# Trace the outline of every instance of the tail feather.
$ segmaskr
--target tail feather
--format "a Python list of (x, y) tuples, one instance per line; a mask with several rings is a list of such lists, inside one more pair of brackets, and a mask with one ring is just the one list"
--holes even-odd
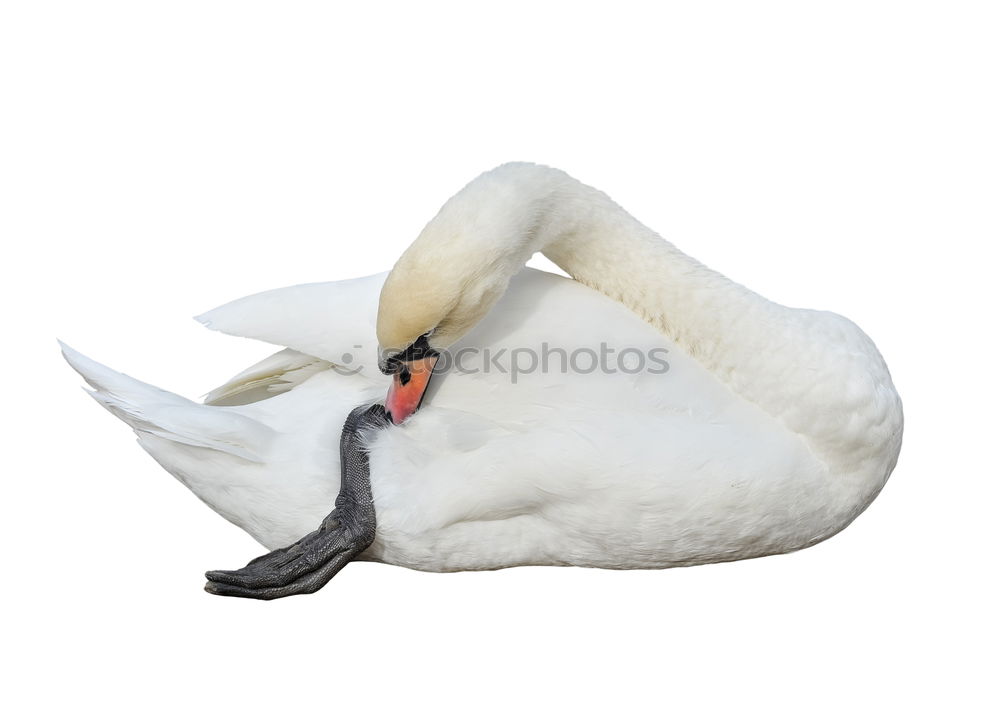
[(273, 429), (247, 416), (235, 412), (233, 407), (226, 408), (202, 405), (115, 371), (89, 358), (60, 342), (64, 358), (87, 382), (93, 389), (87, 392), (105, 408), (137, 431), (181, 444), (220, 451), (253, 462), (263, 462), (275, 433)]

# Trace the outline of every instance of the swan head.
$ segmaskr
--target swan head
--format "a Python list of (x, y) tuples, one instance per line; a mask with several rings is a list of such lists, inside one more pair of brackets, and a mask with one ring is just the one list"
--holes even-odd
[(441, 222), (448, 222), (439, 215), (404, 253), (389, 274), (381, 290), (376, 328), (379, 347), (379, 365), (383, 372), (395, 377), (385, 404), (395, 424), (414, 413), (419, 404), (440, 351), (459, 339), (485, 316), (506, 289), (513, 271), (509, 255), (489, 255), (472, 240)]

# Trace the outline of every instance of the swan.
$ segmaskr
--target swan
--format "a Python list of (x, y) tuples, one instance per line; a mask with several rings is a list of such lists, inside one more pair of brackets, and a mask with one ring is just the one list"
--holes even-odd
[[(710, 270), (637, 221), (603, 193), (551, 167), (512, 162), (480, 175), (445, 203), (389, 273), (340, 282), (308, 284), (251, 295), (197, 316), (210, 329), (273, 343), (283, 349), (243, 371), (196, 403), (114, 371), (63, 345), (63, 354), (101, 405), (133, 428), (143, 449), (207, 505), (272, 551), (301, 539), (329, 514), (340, 485), (339, 431), (350, 410), (385, 397), (387, 371), (395, 376), (386, 404), (395, 424), (372, 429), (365, 441), (378, 527), (360, 558), (429, 571), (481, 570), (523, 565), (566, 565), (620, 569), (686, 566), (783, 553), (811, 546), (842, 530), (869, 505), (888, 479), (901, 448), (902, 407), (886, 365), (872, 341), (852, 322), (834, 313), (782, 307)], [(524, 267), (539, 250), (567, 273), (569, 278)], [(401, 375), (410, 388), (400, 394)]]

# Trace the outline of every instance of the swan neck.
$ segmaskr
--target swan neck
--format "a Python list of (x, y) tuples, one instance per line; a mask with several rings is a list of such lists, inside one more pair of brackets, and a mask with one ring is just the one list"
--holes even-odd
[(535, 165), (508, 165), (496, 171), (518, 171), (511, 182), (520, 188), (507, 194), (507, 199), (520, 199), (524, 209), (506, 211), (506, 218), (531, 220), (524, 236), (512, 251), (512, 275), (536, 252), (541, 252), (573, 278), (622, 303), (717, 373), (728, 352), (735, 355), (743, 346), (739, 328), (753, 319), (758, 325), (772, 317), (784, 325), (784, 308), (712, 271), (637, 220), (604, 193), (579, 182), (560, 171)]

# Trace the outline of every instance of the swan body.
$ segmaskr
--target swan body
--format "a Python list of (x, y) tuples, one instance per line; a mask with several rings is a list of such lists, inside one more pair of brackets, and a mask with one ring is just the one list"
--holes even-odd
[[(891, 472), (901, 444), (902, 410), (885, 364), (872, 342), (853, 323), (835, 314), (779, 306), (703, 267), (630, 217), (606, 196), (551, 168), (511, 163), (479, 177), (447, 203), (390, 273), (348, 281), (297, 286), (246, 297), (198, 317), (209, 328), (285, 347), (195, 403), (113, 371), (64, 346), (64, 354), (103, 406), (133, 427), (143, 448), (209, 506), (272, 550), (301, 538), (329, 513), (339, 486), (338, 431), (351, 408), (384, 395), (386, 380), (378, 366), (380, 356), (426, 332), (437, 349), (467, 353), (434, 378), (419, 415), (370, 434), (371, 488), (377, 514), (377, 537), (362, 558), (436, 572), (540, 564), (659, 569), (787, 552), (817, 543), (844, 528), (874, 499)], [(574, 279), (523, 268), (538, 249), (559, 263)], [(587, 370), (605, 350), (614, 370)], [(576, 352), (576, 363), (567, 367), (562, 356)]]

